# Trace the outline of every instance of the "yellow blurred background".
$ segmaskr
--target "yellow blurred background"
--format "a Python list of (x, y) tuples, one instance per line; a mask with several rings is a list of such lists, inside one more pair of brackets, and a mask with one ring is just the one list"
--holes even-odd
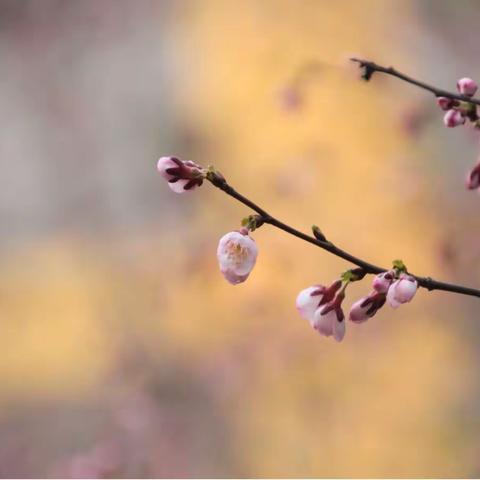
[[(249, 477), (463, 477), (480, 475), (480, 409), (478, 300), (446, 293), (419, 291), (413, 302), (395, 311), (385, 307), (367, 324), (347, 326), (347, 336), (341, 345), (317, 335), (295, 310), (295, 296), (305, 286), (333, 281), (349, 264), (266, 225), (253, 234), (260, 250), (257, 265), (246, 283), (233, 287), (224, 281), (214, 258), (218, 239), (251, 212), (207, 184), (189, 195), (174, 195), (155, 170), (157, 157), (170, 154), (219, 168), (234, 187), (286, 222), (306, 231), (315, 222), (334, 243), (369, 261), (385, 266), (400, 256), (414, 273), (480, 287), (478, 196), (463, 189), (464, 172), (475, 162), (478, 141), (466, 129), (446, 130), (432, 98), (410, 86), (378, 75), (365, 84), (347, 60), (352, 54), (371, 58), (453, 91), (457, 77), (468, 75), (480, 80), (480, 68), (475, 61), (480, 34), (476, 25), (480, 7), (476, 1), (390, 0), (179, 0), (83, 0), (0, 0), (0, 159), (2, 167), (0, 197), (0, 469), (1, 477)], [(303, 67), (313, 62), (319, 66), (302, 77), (297, 105), (288, 109), (281, 99)], [(346, 306), (369, 291), (369, 278), (349, 287)]]

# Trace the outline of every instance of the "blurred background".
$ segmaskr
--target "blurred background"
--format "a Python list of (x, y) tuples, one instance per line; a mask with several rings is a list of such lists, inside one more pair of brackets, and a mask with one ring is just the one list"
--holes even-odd
[[(251, 212), (207, 184), (190, 195), (174, 195), (154, 169), (159, 156), (172, 154), (220, 169), (232, 185), (283, 220), (305, 231), (317, 223), (332, 241), (359, 256), (383, 266), (400, 257), (417, 274), (480, 287), (478, 195), (464, 190), (464, 174), (476, 161), (479, 141), (469, 128), (446, 130), (432, 96), (394, 79), (377, 76), (365, 84), (346, 60), (353, 53), (396, 68), (452, 91), (459, 76), (480, 77), (478, 57), (480, 4), (476, 1), (336, 0), (176, 0), (0, 0), (0, 476), (5, 477), (284, 477), (297, 476), (468, 477), (480, 475), (479, 299), (421, 290), (413, 302), (395, 311), (385, 308), (364, 325), (349, 325), (342, 345), (317, 335), (294, 309), (297, 292), (314, 283), (329, 283), (350, 266), (344, 261), (266, 226), (254, 233), (260, 251), (257, 266), (246, 283), (233, 287), (222, 279), (215, 256), (218, 239)], [(368, 279), (350, 287), (346, 306), (369, 291)]]

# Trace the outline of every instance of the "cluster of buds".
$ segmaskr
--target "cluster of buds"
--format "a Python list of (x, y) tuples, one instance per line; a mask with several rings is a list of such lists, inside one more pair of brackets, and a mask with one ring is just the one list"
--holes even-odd
[[(317, 285), (306, 288), (299, 293), (296, 300), (297, 309), (302, 317), (308, 320), (313, 328), (323, 335), (332, 336), (338, 341), (342, 340), (345, 334), (345, 316), (342, 309), (342, 303), (345, 298), (345, 289), (350, 282), (358, 279), (351, 273), (354, 271), (347, 271), (341, 279), (334, 282), (328, 287)], [(396, 261), (393, 269), (377, 275), (373, 280), (371, 293), (355, 302), (351, 307), (349, 313), (349, 320), (355, 323), (362, 323), (373, 317), (382, 306), (387, 303), (394, 308), (411, 301), (416, 292), (418, 285), (414, 277), (407, 274), (403, 263)]]
[[(475, 127), (479, 127), (476, 105), (467, 101), (461, 101), (447, 97), (437, 97), (437, 103), (440, 108), (446, 112), (443, 119), (446, 127), (453, 128), (465, 124), (467, 119), (473, 123)], [(457, 89), (460, 94), (469, 97), (473, 97), (477, 90), (477, 85), (475, 81), (469, 78), (462, 78), (457, 81)]]
[[(480, 128), (480, 119), (477, 112), (477, 108), (475, 104), (467, 101), (461, 101), (446, 97), (437, 97), (437, 103), (440, 108), (446, 112), (444, 116), (444, 125), (450, 128), (465, 124), (468, 119), (476, 129)], [(457, 89), (459, 93), (467, 97), (473, 97), (478, 89), (477, 85), (474, 80), (465, 77), (457, 80)], [(468, 190), (479, 190), (480, 184), (480, 161), (467, 173), (465, 185)]]
[[(345, 316), (342, 306), (345, 296), (345, 291), (349, 283), (360, 280), (365, 276), (365, 272), (360, 268), (347, 271), (337, 280), (328, 286), (314, 285), (302, 290), (296, 298), (296, 305), (300, 315), (309, 321), (312, 327), (322, 335), (333, 338), (339, 342), (343, 340), (346, 331)], [(355, 302), (350, 308), (349, 319), (355, 323), (362, 323), (374, 316), (386, 302), (393, 308), (411, 301), (415, 294), (418, 286), (416, 279), (407, 273), (406, 266), (399, 260), (395, 260), (391, 270), (378, 274), (373, 280), (371, 293)], [(260, 227), (268, 219), (260, 215), (251, 215), (243, 219), (241, 229), (229, 232), (221, 237), (217, 249), (217, 257), (221, 273), (229, 283), (235, 285), (245, 282), (255, 266), (258, 254), (258, 248), (250, 233)], [(174, 157), (163, 157), (158, 160), (157, 168), (174, 192), (179, 193), (190, 191), (201, 185), (206, 178), (213, 182), (224, 178), (211, 167), (205, 169), (190, 161), (182, 161)], [(314, 235), (318, 240), (327, 241), (318, 227), (312, 226)], [(474, 181), (480, 184), (479, 167)]]

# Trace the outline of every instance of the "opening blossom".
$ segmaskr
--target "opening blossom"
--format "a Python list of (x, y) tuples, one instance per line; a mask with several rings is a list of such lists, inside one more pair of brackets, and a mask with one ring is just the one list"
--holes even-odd
[(161, 157), (157, 163), (157, 169), (165, 180), (166, 179), (170, 188), (176, 193), (183, 193), (188, 192), (202, 185), (204, 176), (201, 167), (192, 161), (182, 161), (175, 157)]
[(345, 332), (345, 327), (344, 314), (341, 305), (345, 297), (343, 290), (338, 292), (343, 283), (339, 280), (333, 283), (328, 287), (320, 285), (315, 285), (302, 290), (298, 295), (296, 301), (296, 307), (302, 317), (308, 320), (313, 328), (326, 337), (333, 336), (338, 343), (344, 338)]
[(390, 287), (387, 294), (387, 300), (389, 304), (392, 308), (397, 308), (402, 304), (409, 302), (412, 300), (417, 290), (418, 286), (417, 282), (414, 277), (404, 273), (402, 273), (399, 278)]
[(217, 250), (217, 256), (221, 272), (229, 283), (235, 285), (244, 282), (248, 277), (255, 265), (258, 253), (258, 249), (254, 240), (250, 237), (246, 228), (237, 231), (233, 231), (226, 234), (220, 239)]

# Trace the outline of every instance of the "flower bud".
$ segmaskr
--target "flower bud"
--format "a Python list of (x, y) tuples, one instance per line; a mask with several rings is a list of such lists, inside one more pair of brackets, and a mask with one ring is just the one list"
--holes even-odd
[(255, 241), (249, 235), (245, 228), (241, 232), (233, 231), (226, 234), (220, 239), (217, 250), (217, 256), (219, 263), (220, 269), (227, 281), (234, 285), (244, 282), (248, 277), (256, 262), (258, 251)]
[(466, 185), (467, 189), (472, 190), (476, 189), (480, 187), (480, 162), (479, 162), (468, 172), (466, 180)]
[(445, 113), (443, 121), (445, 126), (451, 128), (461, 125), (465, 123), (465, 118), (460, 111), (451, 109)]
[(396, 308), (402, 304), (406, 303), (411, 301), (415, 294), (418, 288), (418, 284), (415, 278), (407, 274), (401, 274), (399, 279), (394, 282), (390, 287), (387, 293), (387, 300), (389, 304), (392, 308)]
[(334, 339), (339, 342), (342, 341), (345, 335), (346, 328), (345, 323), (345, 316), (341, 305), (345, 297), (343, 290), (342, 289), (330, 302), (323, 306), (319, 306), (315, 312), (313, 319), (313, 327), (321, 334), (328, 337), (333, 335)]
[(335, 280), (330, 286), (326, 287), (322, 285), (314, 285), (303, 290), (297, 295), (296, 302), (296, 307), (302, 317), (308, 320), (312, 323), (315, 312), (318, 307), (325, 305), (335, 298), (336, 293), (340, 288), (342, 284), (342, 280)]
[(462, 78), (457, 81), (457, 88), (460, 94), (468, 96), (473, 96), (476, 92), (478, 87), (477, 86), (476, 82), (470, 78), (466, 77)]
[(356, 323), (361, 323), (366, 321), (370, 318), (374, 316), (379, 309), (383, 306), (386, 300), (386, 296), (385, 292), (372, 291), (369, 296), (363, 297), (352, 305), (349, 314), (349, 319)]
[(376, 275), (373, 281), (372, 286), (374, 290), (380, 293), (386, 293), (388, 290), (395, 277), (394, 273), (391, 269), (390, 271), (384, 272), (380, 274)]
[(175, 157), (161, 157), (157, 163), (157, 169), (164, 179), (166, 179), (171, 190), (177, 193), (184, 193), (192, 190), (199, 186), (201, 186), (203, 182), (203, 175), (201, 167), (192, 161), (182, 161)]
[(338, 341), (342, 340), (345, 334), (345, 327), (344, 314), (341, 305), (345, 296), (343, 291), (338, 292), (343, 283), (341, 280), (336, 280), (330, 286), (316, 285), (306, 288), (299, 293), (296, 299), (296, 307), (302, 317), (308, 320), (313, 328), (317, 330), (320, 334), (327, 336), (333, 336)]
[(452, 99), (445, 97), (436, 97), (436, 100), (437, 104), (442, 110), (446, 111), (451, 109), (459, 102), (456, 102)]

